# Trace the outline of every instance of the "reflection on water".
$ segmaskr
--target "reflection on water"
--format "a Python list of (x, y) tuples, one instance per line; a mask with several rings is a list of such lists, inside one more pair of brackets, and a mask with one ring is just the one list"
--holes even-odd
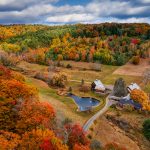
[(71, 94), (68, 95), (68, 96), (74, 99), (75, 103), (77, 104), (80, 111), (86, 111), (92, 109), (92, 107), (97, 106), (99, 105), (100, 101), (96, 99), (88, 97), (81, 97)]

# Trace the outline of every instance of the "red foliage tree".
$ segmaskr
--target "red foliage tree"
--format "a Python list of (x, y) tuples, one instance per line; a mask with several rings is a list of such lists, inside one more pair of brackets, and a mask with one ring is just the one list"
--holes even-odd
[(74, 124), (76, 125), (68, 124), (66, 126), (65, 124), (66, 131), (67, 129), (68, 137), (68, 146), (69, 144), (70, 148), (73, 148), (75, 144), (81, 145), (85, 145), (83, 146), (87, 145), (88, 147), (89, 143), (89, 140), (87, 138), (85, 133), (80, 125)]

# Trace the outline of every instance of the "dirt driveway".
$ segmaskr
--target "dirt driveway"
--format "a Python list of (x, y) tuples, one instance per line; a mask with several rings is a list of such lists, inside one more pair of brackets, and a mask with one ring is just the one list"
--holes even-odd
[(125, 64), (127, 65), (122, 66), (114, 71), (113, 74), (124, 75), (138, 76), (142, 76), (146, 69), (150, 68), (150, 58), (146, 58), (148, 59), (141, 59), (141, 61), (139, 65), (134, 65), (130, 63)]

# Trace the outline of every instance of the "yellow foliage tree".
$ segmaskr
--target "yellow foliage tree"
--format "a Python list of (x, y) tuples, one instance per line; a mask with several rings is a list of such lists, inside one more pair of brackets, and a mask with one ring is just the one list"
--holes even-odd
[(144, 110), (146, 110), (150, 111), (150, 102), (148, 96), (145, 92), (141, 90), (136, 89), (132, 91), (131, 94), (131, 99), (132, 99), (137, 102), (138, 102), (142, 105)]

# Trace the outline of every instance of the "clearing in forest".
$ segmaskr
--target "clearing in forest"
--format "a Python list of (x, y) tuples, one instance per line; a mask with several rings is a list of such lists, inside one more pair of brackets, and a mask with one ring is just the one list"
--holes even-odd
[(129, 62), (126, 64), (117, 69), (112, 73), (114, 74), (123, 75), (138, 76), (142, 76), (146, 69), (150, 68), (150, 58), (146, 58), (148, 59), (141, 59), (140, 64), (138, 65), (134, 65)]

